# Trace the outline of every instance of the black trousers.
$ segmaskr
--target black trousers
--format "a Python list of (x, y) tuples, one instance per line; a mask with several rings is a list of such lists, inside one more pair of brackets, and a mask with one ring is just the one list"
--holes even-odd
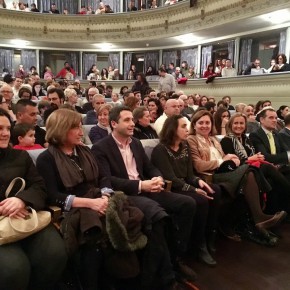
[(194, 246), (200, 246), (204, 242), (206, 237), (206, 233), (211, 231), (217, 228), (219, 211), (220, 207), (221, 199), (221, 190), (219, 186), (213, 183), (211, 186), (215, 192), (213, 195), (209, 194), (208, 195), (215, 198), (213, 200), (209, 200), (204, 196), (195, 192), (189, 191), (184, 191), (180, 192), (180, 194), (188, 196), (192, 198), (196, 203), (196, 213), (193, 222), (193, 226), (192, 231)]
[(49, 226), (37, 233), (23, 240), (13, 243), (0, 246), (0, 289), (3, 290), (29, 289), (46, 290), (52, 289), (53, 285), (59, 280), (65, 267), (67, 259), (66, 252), (63, 241), (59, 234), (53, 226), (49, 224)]
[[(137, 196), (128, 197), (134, 202), (137, 207), (141, 209), (145, 217), (145, 231), (148, 238), (148, 242), (143, 256), (142, 267), (141, 283), (144, 289), (153, 289), (149, 287), (156, 277), (161, 278), (161, 282), (165, 285), (175, 278), (171, 258), (173, 259), (178, 255), (184, 255), (187, 250), (191, 234), (192, 224), (196, 208), (196, 203), (192, 198), (179, 194), (170, 192), (150, 193), (145, 192)], [(167, 228), (171, 229), (167, 237), (166, 232)], [(173, 245), (169, 242), (173, 241)], [(170, 249), (168, 249), (168, 243)]]
[(191, 234), (192, 226), (193, 222), (193, 218), (196, 212), (196, 204), (195, 200), (190, 197), (182, 195), (177, 193), (169, 192), (164, 192), (156, 193), (146, 192), (141, 194), (142, 196), (147, 198), (150, 202), (147, 206), (151, 206), (153, 200), (162, 207), (171, 218), (173, 225), (173, 232), (172, 233), (177, 253), (179, 255), (183, 254), (187, 251)]

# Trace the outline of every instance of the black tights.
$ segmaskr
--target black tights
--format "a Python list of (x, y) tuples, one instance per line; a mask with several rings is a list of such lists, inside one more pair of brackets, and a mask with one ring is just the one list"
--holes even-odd
[(247, 177), (244, 188), (243, 187), (245, 198), (250, 209), (254, 222), (257, 223), (265, 221), (272, 217), (263, 213), (261, 206), (260, 199), (260, 194), (258, 186), (253, 172), (249, 172), (247, 176)]

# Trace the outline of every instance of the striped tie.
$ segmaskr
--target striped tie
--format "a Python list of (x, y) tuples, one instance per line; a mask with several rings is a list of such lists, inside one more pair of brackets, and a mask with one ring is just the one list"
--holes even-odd
[(276, 148), (274, 138), (272, 132), (270, 132), (267, 134), (269, 141), (271, 154), (276, 154)]

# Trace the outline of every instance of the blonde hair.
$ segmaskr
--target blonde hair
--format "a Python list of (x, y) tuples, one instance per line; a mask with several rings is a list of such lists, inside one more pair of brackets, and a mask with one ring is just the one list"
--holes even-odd
[(77, 95), (77, 91), (76, 93), (75, 89), (71, 88), (66, 88), (64, 91), (65, 99), (67, 102), (69, 98), (74, 95)]
[(79, 127), (80, 123), (81, 123), (82, 117), (78, 112), (67, 109), (59, 109), (55, 111), (48, 117), (48, 118), (46, 122), (46, 140), (49, 144), (58, 146), (63, 145), (65, 144), (68, 131), (73, 128), (78, 127)]
[(238, 112), (236, 113), (232, 116), (231, 117), (229, 120), (226, 125), (226, 131), (227, 135), (231, 133), (234, 134), (233, 130), (232, 132), (232, 127), (235, 119), (239, 117), (243, 117), (245, 121), (245, 131), (243, 133), (245, 134), (247, 131), (247, 118), (245, 114)]

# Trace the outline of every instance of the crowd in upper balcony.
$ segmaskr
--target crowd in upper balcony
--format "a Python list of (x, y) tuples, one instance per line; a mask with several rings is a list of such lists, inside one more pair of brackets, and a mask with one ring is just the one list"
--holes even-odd
[[(81, 5), (81, 9), (78, 11), (69, 12), (69, 11), (65, 6), (61, 12), (55, 3), (51, 3), (50, 9), (42, 11), (42, 13), (59, 14), (67, 15), (72, 14), (87, 15), (96, 14), (115, 13), (109, 5), (105, 1), (99, 3), (99, 6), (94, 10), (91, 6)], [(0, 8), (5, 8), (13, 10), (28, 12), (41, 12), (37, 7), (35, 3), (31, 3), (29, 8), (29, 4), (24, 1), (13, 1), (10, 6), (6, 5), (5, 0), (0, 0)], [(136, 5), (135, 0), (130, 0), (129, 4), (128, 2), (127, 12), (150, 9), (154, 9), (160, 7), (157, 0), (149, 0), (147, 4), (143, 4), (138, 8)], [(167, 6), (175, 4), (183, 0), (167, 0), (164, 2), (164, 6)]]
[[(212, 82), (217, 77), (234, 77), (240, 74), (245, 75), (260, 75), (272, 73), (286, 72), (290, 70), (290, 66), (287, 62), (286, 54), (279, 54), (271, 60), (269, 68), (262, 68), (260, 59), (257, 58), (246, 67), (246, 69), (240, 72), (232, 65), (232, 61), (229, 59), (217, 59), (214, 64), (212, 63), (208, 64), (207, 69), (203, 71), (202, 77), (206, 79), (206, 83)], [(159, 81), (160, 88), (169, 84), (171, 89), (165, 89), (165, 91), (174, 91), (176, 83), (184, 83), (188, 80), (198, 79), (200, 76), (198, 71), (196, 71), (195, 67), (188, 65), (187, 61), (181, 61), (180, 67), (175, 65), (172, 61), (167, 67), (164, 63), (160, 66), (161, 70), (157, 70), (152, 66), (148, 66), (145, 70), (144, 76), (148, 80), (154, 80)], [(97, 64), (93, 63), (90, 68), (82, 78), (91, 81), (136, 80), (139, 73), (143, 73), (142, 71), (138, 71), (136, 65), (131, 64), (129, 70), (123, 74), (120, 72), (119, 68), (114, 68), (112, 65), (99, 69)], [(79, 78), (73, 67), (67, 62), (65, 62), (64, 67), (57, 73), (53, 72), (51, 67), (47, 64), (39, 75), (37, 72), (37, 77), (42, 78), (47, 81), (51, 81), (55, 79), (63, 79), (69, 81)], [(23, 67), (23, 65), (19, 65), (18, 69), (14, 74), (14, 76), (24, 79), (31, 75), (34, 75), (36, 70), (35, 66), (33, 66), (29, 69)], [(10, 73), (7, 68), (3, 69), (2, 77)]]

